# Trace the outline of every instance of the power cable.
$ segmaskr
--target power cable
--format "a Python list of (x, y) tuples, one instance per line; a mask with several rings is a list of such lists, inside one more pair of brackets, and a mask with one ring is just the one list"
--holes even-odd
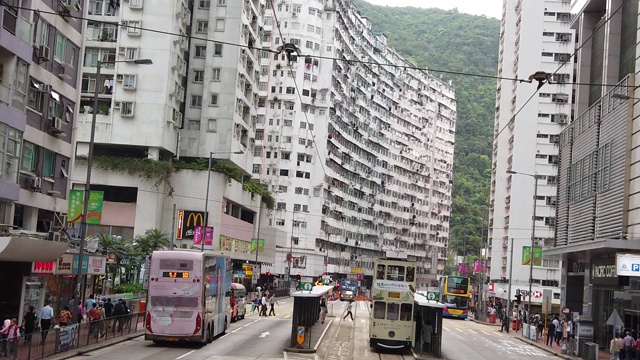
[[(396, 68), (439, 73), (491, 79), (515, 81), (523, 83), (529, 81), (525, 79), (496, 76), (495, 75), (471, 73), (459, 71), (448, 70), (428, 68), (423, 68), (412, 65), (386, 64), (382, 64), (375, 61), (369, 61), (353, 59), (348, 59), (316, 55), (309, 55), (301, 54), (301, 56), (310, 56), (314, 58), (345, 62), (350, 63), (358, 63), (367, 65), (386, 66)], [(102, 24), (115, 25), (124, 29), (132, 28), (141, 31), (146, 31), (161, 34), (180, 37), (213, 43), (268, 52), (278, 54), (281, 52), (277, 50), (267, 49), (262, 47), (245, 45), (200, 37), (187, 34), (173, 32), (137, 26), (131, 26), (114, 21), (100, 20), (71, 14), (63, 16), (66, 18), (71, 18), (79, 20), (84, 20)], [(39, 13), (43, 13), (57, 16), (61, 16), (59, 12), (35, 9), (18, 6), (12, 6), (12, 8)], [(617, 84), (577, 83), (566, 84), (569, 85), (600, 86), (617, 86)], [(627, 87), (634, 87), (630, 85), (623, 85)]]
[[(616, 13), (622, 9), (622, 8), (628, 0), (623, 0), (619, 7), (604, 21), (600, 23), (596, 27), (592, 32), (589, 37), (580, 44), (574, 51), (548, 78), (550, 78), (554, 75), (558, 73), (564, 66), (568, 65), (570, 60), (577, 55), (578, 51), (590, 41), (596, 34), (599, 30), (603, 28), (605, 24), (609, 22)], [(511, 118), (500, 130), (494, 137), (493, 140), (496, 140), (500, 135), (510, 124), (513, 120), (514, 125), (517, 118), (517, 116), (536, 95), (545, 83), (541, 83), (533, 93), (526, 101), (516, 112)], [(589, 84), (585, 84), (592, 86), (615, 86), (617, 85)], [(634, 86), (625, 86), (628, 87), (636, 87)]]

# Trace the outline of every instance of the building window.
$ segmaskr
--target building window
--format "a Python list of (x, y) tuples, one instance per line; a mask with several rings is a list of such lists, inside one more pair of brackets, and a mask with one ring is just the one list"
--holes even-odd
[(143, 0), (129, 0), (129, 7), (135, 9), (142, 9), (143, 7)]
[(210, 99), (210, 101), (209, 105), (212, 106), (218, 106), (219, 104), (219, 99), (218, 94), (211, 94)]
[(299, 245), (300, 240), (299, 237), (292, 237), (293, 245)]
[(293, 211), (296, 212), (301, 211), (301, 204), (294, 204)]
[(44, 93), (41, 89), (43, 84), (39, 82), (32, 78), (29, 85), (28, 101), (27, 106), (32, 109), (38, 112), (42, 113), (43, 109)]
[(139, 36), (141, 33), (141, 21), (127, 21), (127, 34), (130, 35)]
[(37, 27), (37, 36), (36, 41), (38, 45), (43, 46), (49, 46), (49, 39), (50, 25), (42, 20), (41, 18), (38, 22)]
[(188, 123), (188, 130), (200, 130), (200, 126), (201, 122), (199, 119), (194, 119), (196, 120), (189, 120)]
[(34, 173), (36, 172), (37, 158), (38, 146), (32, 143), (24, 141), (23, 146), (22, 159), (21, 170), (24, 171)]
[(284, 185), (279, 185), (278, 190), (278, 192), (282, 193), (286, 193), (288, 191), (288, 187)]
[(218, 31), (224, 31), (225, 27), (225, 19), (223, 18), (219, 18), (217, 19), (216, 20), (216, 26), (215, 30)]
[(191, 95), (191, 101), (190, 106), (194, 108), (201, 108), (202, 106), (202, 96), (200, 95)]
[(221, 69), (219, 68), (213, 68), (212, 71), (212, 81), (220, 81), (221, 79)]
[(218, 6), (226, 6), (227, 2), (226, 0), (218, 0)]
[(287, 169), (280, 169), (279, 174), (281, 176), (289, 176), (289, 170)]
[(275, 225), (280, 226), (284, 226), (285, 224), (285, 220), (283, 219), (276, 219), (275, 224)]
[(204, 80), (204, 70), (194, 70), (193, 75), (193, 82), (200, 83), (202, 83)]
[(121, 104), (120, 113), (122, 117), (133, 117), (134, 115), (134, 108), (135, 104), (132, 102), (122, 102)]
[(54, 60), (55, 60), (60, 63), (65, 61), (66, 46), (67, 38), (64, 36), (59, 32), (56, 34), (56, 38), (54, 52)]
[(136, 87), (136, 75), (130, 74), (127, 74), (123, 75), (123, 88), (126, 89), (135, 89)]
[(219, 44), (218, 43), (214, 44), (214, 56), (222, 56), (223, 44)]
[(217, 132), (217, 119), (208, 119), (208, 124), (207, 131), (210, 132)]
[(261, 168), (260, 164), (253, 164), (252, 173), (255, 174), (259, 174), (261, 169)]
[(210, 7), (210, 0), (200, 0), (199, 3), (199, 8), (202, 9), (209, 9)]
[(206, 45), (196, 45), (195, 48), (195, 53), (194, 57), (197, 58), (202, 58), (206, 57)]
[(197, 21), (196, 26), (196, 33), (207, 33), (208, 31), (208, 21)]
[(45, 148), (44, 153), (44, 162), (42, 174), (44, 178), (53, 179), (55, 174), (56, 153)]
[(138, 57), (138, 49), (136, 48), (126, 48), (125, 55), (125, 60), (136, 60)]
[(286, 212), (286, 203), (282, 202), (278, 202), (277, 205), (276, 209), (279, 210), (285, 210)]

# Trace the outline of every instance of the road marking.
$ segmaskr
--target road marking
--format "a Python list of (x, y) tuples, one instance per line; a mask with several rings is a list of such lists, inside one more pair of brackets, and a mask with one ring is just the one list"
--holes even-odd
[(462, 333), (463, 331), (464, 333), (464, 330), (460, 328), (455, 328), (457, 331)]
[(220, 339), (221, 339), (230, 335), (229, 333), (226, 334), (220, 337)]
[(243, 327), (243, 328), (251, 325), (252, 324), (247, 324), (241, 327)]
[(194, 350), (191, 351), (186, 353), (174, 359), (177, 360), (181, 359), (193, 353), (194, 352), (196, 351)]
[(292, 315), (288, 314), (290, 315), (285, 315), (283, 318), (287, 319), (292, 317)]
[(477, 334), (475, 333), (477, 332), (472, 329), (466, 329), (472, 333)]
[(242, 328), (237, 328), (239, 329), (236, 329), (230, 332), (233, 333), (234, 333), (240, 330)]
[(487, 335), (490, 335), (491, 333), (484, 330), (480, 330), (481, 332)]
[(445, 331), (449, 331), (449, 329), (447, 327), (443, 326), (443, 328)]

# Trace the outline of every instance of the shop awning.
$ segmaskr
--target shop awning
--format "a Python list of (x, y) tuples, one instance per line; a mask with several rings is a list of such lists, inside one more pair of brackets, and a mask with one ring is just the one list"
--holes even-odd
[(30, 262), (39, 261), (49, 261), (56, 260), (66, 252), (68, 248), (67, 242), (45, 240), (26, 237), (10, 236), (12, 237), (0, 237), (0, 261)]

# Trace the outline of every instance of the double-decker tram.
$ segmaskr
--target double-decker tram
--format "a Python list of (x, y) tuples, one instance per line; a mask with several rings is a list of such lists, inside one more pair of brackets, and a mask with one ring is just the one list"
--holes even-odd
[(407, 254), (388, 250), (385, 258), (377, 259), (374, 263), (375, 276), (372, 286), (372, 307), (369, 331), (370, 346), (375, 348), (390, 349), (410, 349), (412, 345), (412, 339), (414, 335), (415, 325), (413, 321), (413, 311), (416, 280), (416, 262), (407, 259)]
[(147, 313), (145, 319), (145, 339), (155, 341), (196, 342), (211, 342), (215, 337), (224, 333), (228, 327), (231, 318), (230, 309), (230, 291), (233, 271), (230, 258), (221, 254), (187, 250), (154, 251), (151, 257), (147, 304)]
[(440, 292), (440, 301), (445, 307), (443, 310), (443, 317), (462, 319), (466, 319), (468, 316), (469, 303), (471, 296), (471, 286), (469, 277), (455, 276), (445, 276), (440, 279), (440, 284), (439, 288)]

